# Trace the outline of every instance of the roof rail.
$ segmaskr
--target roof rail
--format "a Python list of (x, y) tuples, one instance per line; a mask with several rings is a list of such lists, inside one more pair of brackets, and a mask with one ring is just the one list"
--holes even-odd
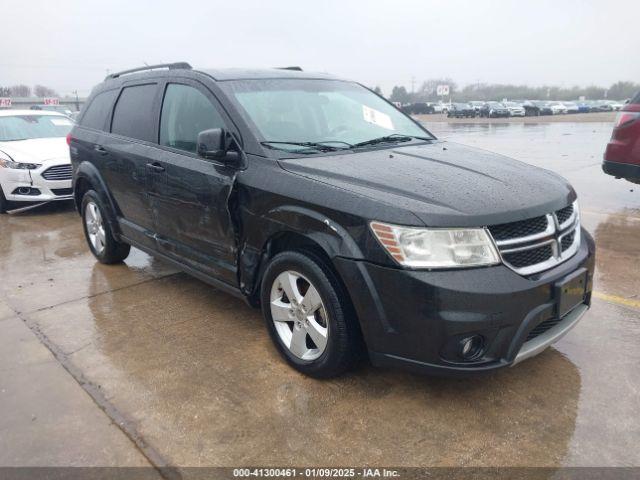
[(276, 69), (286, 70), (297, 71), (303, 71), (303, 69), (299, 66), (290, 66), (286, 67), (276, 67)]
[(151, 70), (160, 69), (166, 68), (170, 70), (177, 69), (192, 69), (191, 65), (186, 62), (177, 62), (173, 63), (170, 63), (151, 65), (126, 70), (107, 75), (105, 78), (105, 80), (117, 78), (123, 75), (139, 72)]

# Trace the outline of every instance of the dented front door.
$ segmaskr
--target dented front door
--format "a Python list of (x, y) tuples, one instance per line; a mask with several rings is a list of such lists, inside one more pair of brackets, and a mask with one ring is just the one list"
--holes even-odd
[(178, 259), (188, 265), (233, 285), (237, 284), (236, 275), (236, 253), (234, 232), (228, 209), (228, 200), (236, 170), (201, 159), (169, 152), (163, 152), (157, 160), (158, 165), (165, 169), (149, 173), (149, 197), (157, 235), (157, 241), (160, 252)]
[(199, 157), (196, 152), (197, 135), (201, 131), (213, 128), (229, 128), (213, 95), (199, 83), (185, 79), (184, 81), (172, 81), (162, 85), (164, 89), (157, 154), (148, 164), (149, 195), (159, 251), (189, 266), (232, 285), (237, 285), (235, 236), (228, 205), (236, 173), (236, 169)]

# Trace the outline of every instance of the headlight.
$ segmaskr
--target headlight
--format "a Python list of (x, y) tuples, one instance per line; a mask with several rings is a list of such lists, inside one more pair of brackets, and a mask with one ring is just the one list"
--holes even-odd
[(500, 257), (490, 236), (484, 228), (472, 228), (434, 229), (398, 226), (376, 222), (371, 222), (370, 226), (374, 234), (386, 251), (401, 265), (413, 268), (456, 268), (494, 265), (500, 263)]
[(0, 168), (19, 169), (26, 169), (28, 170), (40, 168), (41, 164), (15, 162), (6, 154), (0, 151)]

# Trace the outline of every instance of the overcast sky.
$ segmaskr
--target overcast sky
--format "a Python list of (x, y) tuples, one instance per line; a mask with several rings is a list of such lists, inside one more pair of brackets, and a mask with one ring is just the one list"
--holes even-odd
[(77, 89), (83, 96), (110, 71), (154, 63), (185, 60), (198, 67), (263, 67), (299, 65), (306, 70), (324, 71), (374, 86), (379, 84), (387, 95), (396, 83), (410, 89), (413, 76), (417, 86), (426, 78), (450, 77), (462, 85), (478, 82), (512, 83), (536, 85), (549, 84), (565, 86), (597, 84), (607, 86), (618, 80), (640, 81), (639, 40), (640, 0), (610, 0), (428, 1), (270, 0), (201, 0), (157, 1), (113, 0), (2, 0), (2, 54), (0, 58), (0, 85), (42, 83), (66, 94)]

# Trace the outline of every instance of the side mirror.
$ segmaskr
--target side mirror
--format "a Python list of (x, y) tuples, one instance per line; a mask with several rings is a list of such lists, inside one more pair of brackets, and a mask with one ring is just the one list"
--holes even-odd
[(206, 159), (211, 159), (216, 160), (228, 165), (235, 165), (239, 163), (241, 158), (240, 150), (235, 140), (231, 134), (220, 128), (216, 128), (203, 131), (198, 134), (197, 141), (197, 151), (198, 155)]
[(197, 151), (198, 155), (204, 158), (220, 160), (223, 159), (226, 153), (225, 137), (225, 133), (223, 129), (217, 128), (201, 131), (197, 137)]

